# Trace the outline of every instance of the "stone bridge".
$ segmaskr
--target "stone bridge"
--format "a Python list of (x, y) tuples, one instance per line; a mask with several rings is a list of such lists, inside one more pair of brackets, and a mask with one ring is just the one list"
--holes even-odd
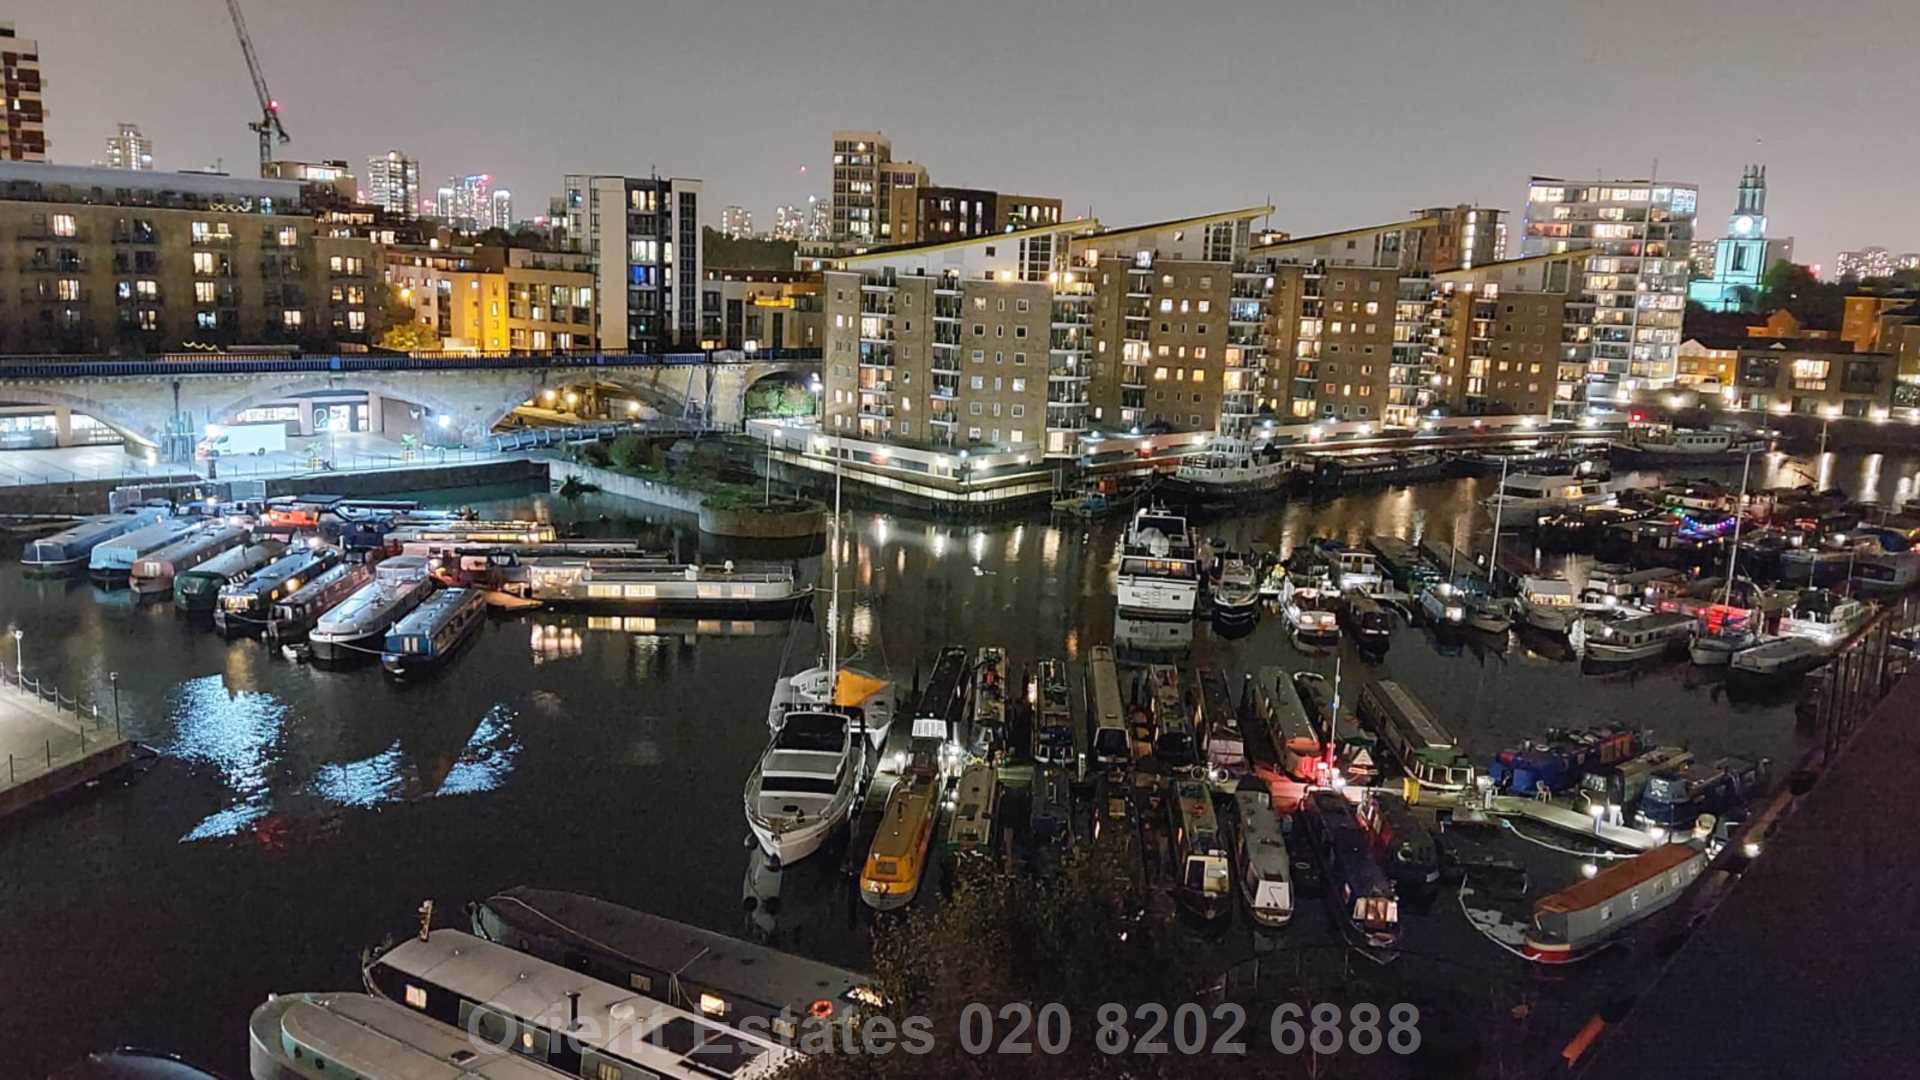
[(476, 445), (515, 408), (547, 390), (598, 384), (625, 390), (677, 423), (692, 420), (720, 429), (743, 424), (745, 394), (754, 383), (772, 376), (793, 377), (819, 373), (818, 354), (750, 358), (724, 353), (654, 356), (631, 354), (438, 358), (403, 356), (239, 357), (207, 355), (141, 360), (65, 358), (0, 359), (0, 402), (49, 406), (89, 415), (134, 442), (173, 452), (212, 423), (225, 423), (246, 409), (322, 390), (362, 391), (421, 407), (428, 442)]

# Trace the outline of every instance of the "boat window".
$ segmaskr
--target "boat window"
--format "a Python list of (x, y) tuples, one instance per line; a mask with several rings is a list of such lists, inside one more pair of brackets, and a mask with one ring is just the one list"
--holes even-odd
[(407, 1005), (415, 1008), (424, 1010), (427, 1006), (427, 994), (424, 988), (412, 985), (408, 985), (405, 990), (405, 1000)]
[(1599, 914), (1600, 920), (1603, 922), (1609, 921), (1612, 913), (1612, 904), (1602, 905)]

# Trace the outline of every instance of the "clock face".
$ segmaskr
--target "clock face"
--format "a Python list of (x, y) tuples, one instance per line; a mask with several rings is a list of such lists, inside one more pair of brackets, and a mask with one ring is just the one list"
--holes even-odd
[(1743, 236), (1752, 233), (1754, 225), (1754, 219), (1747, 215), (1740, 215), (1734, 219), (1733, 224), (1735, 232)]

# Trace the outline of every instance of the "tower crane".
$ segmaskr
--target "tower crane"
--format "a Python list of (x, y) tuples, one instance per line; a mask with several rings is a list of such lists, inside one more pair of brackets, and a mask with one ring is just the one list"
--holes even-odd
[(248, 128), (258, 135), (260, 164), (262, 175), (273, 158), (275, 143), (284, 145), (290, 141), (290, 136), (280, 120), (278, 101), (271, 95), (237, 0), (226, 0), (231, 19), (248, 67), (261, 111), (260, 119), (249, 124)]

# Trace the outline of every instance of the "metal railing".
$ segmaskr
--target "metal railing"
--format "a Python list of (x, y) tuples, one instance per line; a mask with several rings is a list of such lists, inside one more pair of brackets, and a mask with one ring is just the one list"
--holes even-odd
[(56, 726), (64, 728), (60, 735), (44, 738), (42, 753), (7, 754), (4, 786), (10, 786), (53, 771), (109, 744), (121, 741), (123, 736), (117, 707), (104, 716), (97, 701), (85, 703), (67, 695), (57, 687), (0, 665), (0, 709), (16, 706), (19, 702), (5, 700), (12, 695), (29, 696), (41, 704), (53, 706)]
[(142, 358), (82, 358), (54, 355), (0, 357), (0, 379), (20, 379), (209, 374), (252, 374), (375, 371), (444, 371), (567, 366), (651, 367), (773, 362), (817, 361), (821, 356), (818, 348), (768, 348), (736, 358), (730, 350), (665, 353), (635, 353), (596, 351), (527, 351), (433, 354), (336, 354), (242, 355), (211, 353), (168, 354)]

